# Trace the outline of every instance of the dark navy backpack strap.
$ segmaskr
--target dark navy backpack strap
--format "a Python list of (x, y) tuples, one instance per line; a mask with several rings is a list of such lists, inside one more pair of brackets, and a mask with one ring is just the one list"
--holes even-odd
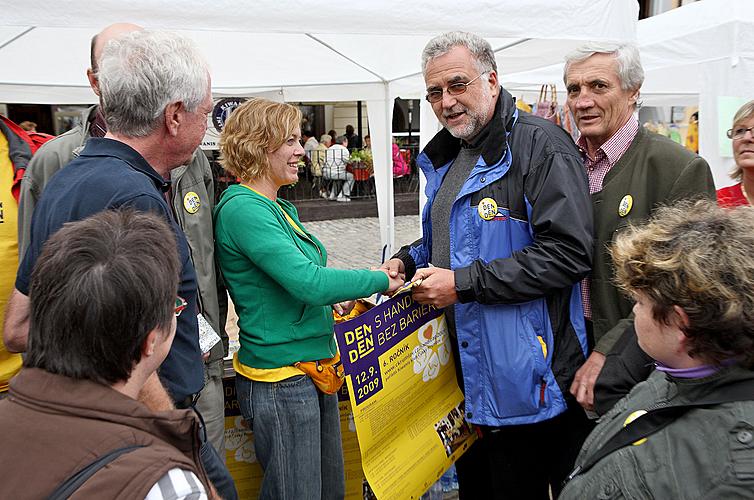
[(90, 478), (101, 469), (122, 455), (130, 452), (136, 449), (144, 447), (144, 445), (133, 445), (113, 450), (95, 460), (82, 469), (75, 473), (57, 487), (49, 496), (47, 500), (63, 500), (67, 499), (74, 493)]

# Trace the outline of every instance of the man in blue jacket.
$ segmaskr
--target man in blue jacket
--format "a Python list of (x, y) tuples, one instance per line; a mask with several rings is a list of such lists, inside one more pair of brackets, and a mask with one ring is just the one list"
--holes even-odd
[(399, 251), (384, 267), (422, 282), (414, 290), (415, 300), (445, 308), (461, 386), (465, 396), (465, 418), (480, 428), (482, 436), (457, 463), (461, 498), (549, 498), (549, 488), (557, 494), (591, 425), (567, 389), (588, 350), (578, 281), (590, 270), (592, 250), (592, 214), (587, 182), (580, 156), (568, 134), (549, 121), (518, 111), (511, 95), (499, 86), (494, 55), (489, 43), (474, 34), (455, 32), (438, 36), (425, 47), (422, 60), (428, 99), (443, 127), (416, 160), (427, 178), (427, 203), (423, 212), (423, 238)]

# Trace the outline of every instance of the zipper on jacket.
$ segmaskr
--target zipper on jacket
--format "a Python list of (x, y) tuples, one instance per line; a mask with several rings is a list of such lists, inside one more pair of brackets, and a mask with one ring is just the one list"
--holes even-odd
[(539, 406), (541, 407), (545, 405), (545, 400), (546, 382), (544, 378), (541, 380), (540, 391), (540, 397)]

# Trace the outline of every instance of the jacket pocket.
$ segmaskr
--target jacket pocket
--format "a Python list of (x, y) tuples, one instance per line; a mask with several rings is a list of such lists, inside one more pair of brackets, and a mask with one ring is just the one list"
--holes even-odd
[[(490, 353), (488, 361), (490, 377), (491, 405), (496, 418), (504, 418), (523, 416), (536, 414), (547, 402), (544, 398), (545, 393), (543, 385), (548, 367), (547, 356), (551, 356), (552, 336), (545, 327), (541, 300), (515, 306), (497, 306), (496, 314), (488, 315), (485, 339), (490, 345), (483, 351)], [(498, 328), (489, 328), (496, 322)], [(501, 329), (499, 325), (507, 325)]]
[(296, 314), (297, 319), (291, 323), (291, 337), (296, 340), (308, 339), (314, 337), (319, 337), (326, 333), (328, 328), (332, 331), (332, 326), (327, 320), (326, 312), (329, 308), (321, 306), (316, 306), (304, 304), (295, 304), (299, 309)]

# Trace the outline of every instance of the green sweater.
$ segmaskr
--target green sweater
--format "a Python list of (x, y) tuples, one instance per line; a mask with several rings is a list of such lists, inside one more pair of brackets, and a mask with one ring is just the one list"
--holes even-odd
[[(214, 213), (217, 258), (239, 318), (240, 340), (239, 361), (245, 365), (256, 368), (276, 368), (290, 365), (298, 361), (310, 361), (333, 357), (337, 350), (333, 333), (332, 303), (366, 296), (388, 289), (388, 277), (381, 271), (357, 270), (339, 270), (326, 267), (326, 252), (321, 242), (304, 229), (292, 204), (278, 197), (277, 203), (240, 185), (233, 185), (223, 193)], [(297, 233), (287, 220), (281, 207), (304, 232), (305, 236)]]
[[(616, 234), (630, 223), (641, 223), (649, 217), (654, 209), (663, 204), (670, 204), (681, 199), (705, 197), (714, 201), (716, 194), (713, 178), (707, 162), (702, 158), (665, 137), (646, 131), (643, 127), (639, 127), (638, 133), (627, 151), (610, 170), (604, 178), (602, 190), (592, 195), (594, 214), (594, 256), (591, 286), (592, 319), (596, 344), (595, 350), (604, 354), (608, 354), (620, 336), (633, 321), (632, 311), (633, 303), (613, 284), (614, 270), (608, 249)], [(619, 205), (627, 196), (631, 196), (632, 205), (627, 214), (621, 215)]]

